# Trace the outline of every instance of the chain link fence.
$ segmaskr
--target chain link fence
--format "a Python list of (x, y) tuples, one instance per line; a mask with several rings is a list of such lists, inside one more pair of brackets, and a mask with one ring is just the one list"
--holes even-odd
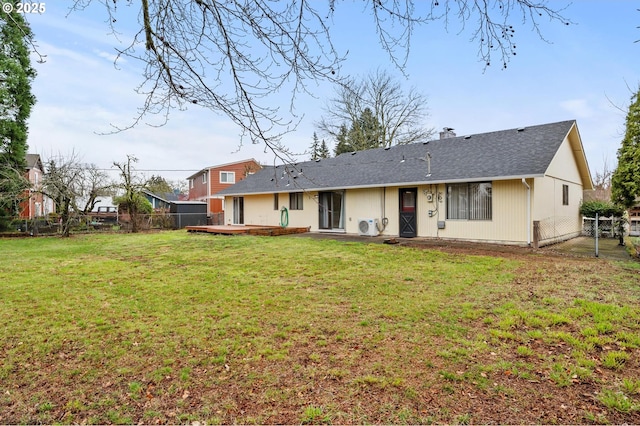
[(555, 216), (536, 221), (534, 223), (534, 242), (537, 246), (541, 246), (556, 242), (576, 236), (579, 234), (580, 225), (579, 218), (575, 217), (559, 216)]
[(616, 230), (619, 225), (617, 220), (613, 218), (599, 218), (596, 225), (596, 218), (591, 218), (583, 217), (582, 222), (582, 236), (595, 237), (597, 232), (598, 237), (613, 238), (617, 236)]
[[(31, 219), (4, 217), (0, 222), (0, 236), (22, 236), (53, 235), (62, 234), (63, 228), (62, 220), (59, 215), (50, 215)], [(71, 233), (127, 232), (131, 232), (133, 225), (131, 216), (114, 214), (110, 216), (90, 214), (86, 215), (74, 214), (69, 220), (69, 228)], [(136, 219), (139, 231), (181, 229), (187, 226), (207, 225), (209, 221), (206, 214), (200, 213), (178, 213), (159, 212), (150, 214), (138, 215)]]

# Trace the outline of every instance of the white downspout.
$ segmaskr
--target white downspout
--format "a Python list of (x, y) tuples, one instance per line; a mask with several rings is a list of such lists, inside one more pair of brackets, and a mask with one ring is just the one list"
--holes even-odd
[(531, 193), (531, 189), (527, 182), (525, 178), (522, 178), (522, 184), (526, 187), (527, 191), (527, 245), (530, 246), (531, 244), (531, 198), (530, 200)]

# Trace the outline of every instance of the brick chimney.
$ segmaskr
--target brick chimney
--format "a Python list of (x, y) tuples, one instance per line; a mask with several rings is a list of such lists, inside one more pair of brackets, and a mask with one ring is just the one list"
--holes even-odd
[(455, 129), (448, 127), (444, 127), (442, 131), (439, 133), (440, 139), (443, 139), (452, 138), (456, 137), (456, 133), (452, 131)]

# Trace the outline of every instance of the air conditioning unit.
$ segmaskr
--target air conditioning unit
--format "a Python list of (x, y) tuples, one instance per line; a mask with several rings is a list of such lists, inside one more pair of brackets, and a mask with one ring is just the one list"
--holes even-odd
[(358, 227), (359, 235), (366, 236), (378, 236), (379, 232), (378, 227), (379, 222), (378, 219), (369, 218), (365, 219), (358, 219)]

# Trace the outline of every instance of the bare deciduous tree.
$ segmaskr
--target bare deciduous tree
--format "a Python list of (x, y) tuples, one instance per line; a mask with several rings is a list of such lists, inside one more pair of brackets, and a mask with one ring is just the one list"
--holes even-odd
[(43, 179), (42, 193), (54, 201), (56, 212), (60, 215), (62, 228), (61, 232), (63, 237), (68, 237), (73, 221), (92, 211), (97, 203), (97, 197), (109, 195), (113, 185), (109, 180), (108, 175), (93, 164), (85, 164), (80, 161), (77, 153), (73, 152), (66, 156), (59, 154), (48, 159), (46, 163), (46, 172)]
[(83, 169), (79, 163), (77, 154), (73, 152), (67, 156), (59, 155), (51, 157), (46, 163), (46, 172), (43, 177), (43, 185), (42, 192), (54, 201), (56, 212), (60, 215), (61, 223), (61, 233), (63, 237), (68, 237), (70, 233), (71, 224), (77, 213), (77, 201), (82, 195), (81, 182), (83, 173)]
[(136, 163), (139, 160), (134, 156), (128, 154), (126, 162), (114, 162), (113, 164), (120, 172), (121, 181), (118, 185), (124, 192), (122, 196), (118, 197), (118, 205), (121, 210), (129, 214), (131, 226), (131, 231), (136, 234), (139, 230), (141, 213), (151, 213), (145, 210), (146, 205), (150, 205), (146, 199), (141, 195), (141, 191), (145, 188), (145, 182), (141, 177), (136, 174), (135, 169), (132, 167), (132, 163)]
[[(240, 127), (243, 136), (255, 143), (263, 142), (270, 148), (280, 153), (288, 151), (280, 143), (282, 134), (294, 129), (299, 119), (294, 112), (294, 101), (299, 93), (308, 91), (308, 82), (325, 81), (341, 83), (340, 67), (346, 56), (333, 43), (331, 32), (332, 17), (345, 9), (339, 0), (304, 0), (275, 2), (270, 0), (140, 0), (74, 0), (73, 9), (81, 10), (94, 1), (103, 4), (114, 33), (121, 37), (117, 27), (119, 7), (130, 17), (133, 9), (138, 9), (138, 29), (127, 48), (120, 51), (119, 55), (140, 60), (145, 66), (144, 79), (138, 90), (146, 95), (146, 100), (133, 124), (137, 124), (147, 114), (160, 114), (164, 119), (172, 108), (183, 108), (195, 104), (226, 115)], [(363, 15), (371, 15), (382, 48), (387, 52), (392, 63), (401, 69), (405, 66), (414, 32), (419, 25), (442, 20), (447, 28), (456, 19), (463, 27), (470, 26), (471, 38), (479, 44), (478, 56), (488, 66), (496, 54), (504, 67), (516, 52), (515, 28), (519, 24), (529, 24), (541, 35), (540, 22), (546, 20), (568, 23), (561, 9), (549, 7), (546, 0), (435, 0), (420, 2), (413, 0), (370, 0), (363, 3)], [(272, 105), (270, 94), (292, 92), (290, 114), (284, 114)]]
[(113, 196), (114, 185), (110, 180), (109, 176), (104, 170), (100, 169), (94, 164), (85, 164), (83, 167), (83, 171), (82, 178), (80, 182), (80, 189), (84, 203), (82, 211), (85, 214), (92, 212), (96, 206), (100, 202), (99, 197)]
[(427, 98), (412, 87), (408, 92), (403, 91), (401, 84), (387, 72), (378, 70), (361, 80), (351, 79), (345, 84), (338, 87), (335, 97), (331, 99), (325, 109), (325, 115), (317, 124), (320, 131), (337, 139), (343, 125), (350, 126), (361, 118), (366, 110), (371, 110), (378, 124), (378, 146), (387, 147), (398, 144), (405, 144), (428, 140), (434, 133), (434, 129), (425, 127), (426, 119), (428, 115)]
[(602, 170), (597, 170), (593, 179), (594, 189), (590, 195), (590, 199), (601, 201), (611, 201), (611, 184), (613, 172), (614, 170), (610, 168), (606, 157), (603, 161), (603, 165)]

